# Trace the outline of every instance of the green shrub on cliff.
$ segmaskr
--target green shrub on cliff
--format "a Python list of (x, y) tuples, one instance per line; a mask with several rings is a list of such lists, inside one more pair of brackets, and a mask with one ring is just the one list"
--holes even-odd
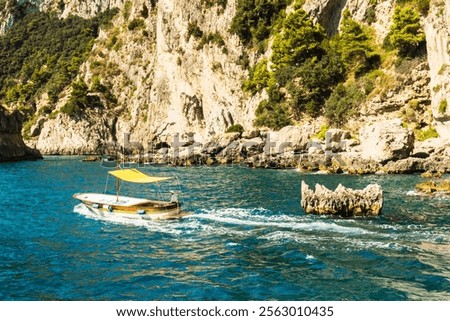
[(202, 5), (206, 6), (206, 8), (211, 8), (216, 5), (220, 7), (223, 11), (226, 8), (228, 0), (203, 0), (201, 1)]
[(128, 20), (129, 16), (130, 18), (131, 10), (133, 5), (132, 1), (126, 1), (124, 4), (123, 16), (125, 20)]
[(145, 22), (144, 20), (139, 18), (134, 18), (136, 19), (131, 20), (129, 24), (128, 25), (128, 30), (132, 31), (138, 29), (143, 29), (145, 26)]
[(87, 101), (88, 87), (83, 81), (77, 81), (72, 84), (72, 89), (70, 97), (67, 103), (61, 108), (61, 112), (65, 113), (70, 116), (80, 115), (85, 108), (87, 107), (88, 103)]
[(268, 60), (264, 59), (259, 62), (252, 68), (250, 69), (249, 74), (249, 78), (244, 82), (243, 86), (243, 90), (254, 94), (260, 91), (268, 86), (268, 83), (271, 76), (267, 68)]
[(445, 99), (441, 101), (438, 108), (439, 113), (443, 114), (447, 112), (447, 106), (448, 104), (446, 99)]
[(331, 48), (328, 48), (325, 54), (319, 59), (315, 57), (307, 60), (298, 68), (294, 78), (295, 81), (290, 81), (287, 87), (289, 93), (292, 98), (292, 109), (298, 120), (302, 112), (312, 116), (316, 116), (321, 113), (325, 101), (330, 95), (337, 84), (345, 80), (345, 66), (339, 54)]
[(339, 84), (335, 89), (328, 99), (325, 104), (325, 110), (324, 115), (329, 119), (332, 124), (340, 126), (348, 120), (348, 118), (356, 114), (358, 111), (359, 106), (365, 97), (365, 93), (360, 90), (356, 84), (353, 84), (345, 86), (344, 84)]
[(274, 128), (291, 123), (292, 119), (300, 119), (303, 112), (313, 116), (318, 115), (321, 111), (324, 102), (336, 84), (344, 79), (345, 68), (336, 50), (332, 49), (325, 41), (326, 37), (324, 29), (319, 25), (314, 23), (302, 9), (299, 1), (294, 7), (294, 11), (287, 16), (283, 23), (281, 32), (275, 36), (272, 48), (271, 64), (274, 71), (269, 73), (266, 68), (267, 63), (264, 59), (260, 65), (256, 65), (250, 72), (250, 78), (244, 83), (244, 88), (250, 89), (253, 93), (260, 90), (265, 86), (269, 95), (269, 99), (261, 104), (257, 111), (256, 123)]
[[(421, 28), (419, 11), (425, 12), (430, 1), (422, 0), (413, 0), (414, 6), (403, 1), (399, 1), (394, 14), (392, 26), (385, 42), (388, 51), (383, 50), (376, 42), (373, 29), (353, 19), (349, 11), (344, 12), (338, 35), (329, 38), (321, 26), (313, 22), (309, 16), (302, 8), (303, 1), (297, 1), (286, 10), (286, 6), (264, 12), (270, 12), (270, 19), (259, 21), (256, 17), (267, 1), (240, 0), (231, 31), (238, 34), (244, 43), (253, 45), (251, 53), (261, 54), (256, 49), (257, 43), (267, 44), (270, 36), (272, 40), (271, 55), (268, 59), (261, 60), (249, 69), (249, 78), (244, 81), (242, 88), (253, 94), (266, 90), (268, 98), (260, 103), (256, 111), (255, 125), (279, 128), (308, 116), (316, 117), (322, 115), (326, 116), (333, 125), (342, 125), (351, 117), (359, 112), (360, 105), (369, 97), (376, 95), (383, 96), (393, 84), (393, 79), (379, 69), (381, 65), (388, 69), (393, 63), (396, 49), (400, 58), (406, 60), (421, 54), (425, 44), (425, 37)], [(369, 4), (374, 18), (377, 1), (371, 0)]]
[(199, 39), (203, 36), (203, 32), (198, 25), (197, 22), (189, 22), (188, 26), (188, 30), (187, 34), (186, 39), (187, 42), (190, 38), (192, 36), (197, 39)]
[(273, 51), (271, 59), (275, 69), (281, 69), (288, 66), (293, 66), (302, 64), (308, 59), (315, 57), (321, 57), (324, 53), (321, 43), (326, 37), (324, 29), (318, 24), (314, 24), (305, 11), (304, 11), (297, 4), (296, 10), (288, 15), (284, 21), (282, 30), (274, 39), (272, 49)]
[(410, 5), (418, 9), (420, 13), (424, 15), (425, 16), (427, 15), (430, 7), (430, 0), (397, 0), (397, 4), (406, 5)]
[(419, 141), (423, 141), (428, 139), (435, 138), (439, 137), (439, 136), (435, 128), (431, 126), (428, 127), (415, 132), (416, 136)]
[(392, 47), (398, 51), (399, 56), (404, 57), (414, 57), (420, 54), (424, 48), (426, 43), (426, 38), (420, 23), (420, 16), (416, 9), (408, 5), (406, 6), (396, 6), (393, 18), (393, 23), (385, 40), (385, 45), (387, 48)]
[(55, 103), (62, 89), (69, 85), (78, 72), (80, 66), (86, 59), (91, 50), (98, 33), (100, 25), (106, 24), (118, 10), (113, 10), (100, 15), (93, 19), (88, 20), (73, 16), (60, 20), (56, 15), (49, 13), (38, 13), (30, 14), (15, 23), (14, 28), (9, 29), (5, 35), (0, 38), (0, 99), (9, 103), (14, 103), (18, 102), (32, 106), (36, 96), (43, 92), (48, 92), (50, 101)]
[(203, 48), (206, 44), (210, 44), (211, 43), (216, 45), (219, 47), (223, 47), (225, 46), (225, 42), (223, 38), (220, 34), (221, 33), (215, 33), (203, 34), (200, 40), (200, 42), (197, 48), (198, 49), (199, 49)]
[(94, 77), (93, 76), (92, 86), (91, 84), (90, 92), (99, 94), (103, 96), (109, 104), (113, 104), (113, 105), (117, 104), (118, 101), (114, 94), (112, 93), (111, 89), (111, 85), (107, 85), (103, 84), (98, 76)]
[(238, 35), (240, 39), (244, 44), (248, 45), (252, 43), (256, 44), (267, 39), (270, 34), (272, 25), (274, 24), (279, 15), (292, 0), (238, 0), (237, 4), (236, 13), (232, 21), (230, 31)]
[(324, 141), (326, 137), (326, 133), (329, 129), (330, 128), (328, 124), (322, 124), (318, 132), (312, 137), (314, 137), (322, 141)]
[[(243, 89), (254, 94), (264, 89), (267, 90), (269, 98), (261, 103), (256, 111), (256, 117), (255, 124), (259, 126), (267, 126), (273, 128), (279, 128), (301, 118), (303, 113), (316, 116), (322, 112), (324, 103), (331, 93), (336, 84), (345, 79), (346, 67), (336, 46), (330, 45), (324, 30), (320, 25), (314, 23), (301, 7), (301, 1), (298, 1), (282, 23), (280, 32), (274, 38), (270, 63), (265, 59), (260, 61), (250, 70), (248, 79), (244, 82)], [(269, 65), (272, 71), (268, 70)]]
[(256, 117), (254, 123), (257, 126), (266, 126), (273, 129), (278, 130), (292, 123), (291, 118), (289, 114), (287, 106), (279, 103), (270, 102), (269, 100), (263, 100), (259, 105), (256, 111)]
[(236, 132), (243, 133), (244, 131), (244, 129), (242, 125), (238, 124), (235, 124), (231, 126), (226, 130), (226, 133), (232, 133)]
[(359, 23), (352, 18), (348, 10), (343, 13), (343, 19), (339, 36), (334, 41), (346, 66), (349, 71), (353, 72), (357, 75), (359, 75), (377, 67), (380, 63), (380, 55), (376, 53), (374, 42), (371, 38), (369, 31)]
[(76, 117), (82, 115), (83, 111), (89, 108), (102, 108), (103, 106), (98, 96), (91, 94), (87, 85), (84, 81), (79, 80), (72, 83), (72, 88), (69, 100), (61, 109), (60, 111), (72, 117)]

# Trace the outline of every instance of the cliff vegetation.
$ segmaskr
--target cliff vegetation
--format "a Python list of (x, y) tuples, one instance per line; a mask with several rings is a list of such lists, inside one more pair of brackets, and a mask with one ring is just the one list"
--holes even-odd
[(242, 134), (257, 130), (264, 133), (292, 126), (309, 126), (312, 138), (323, 140), (328, 129), (339, 128), (349, 131), (356, 139), (366, 125), (397, 118), (404, 129), (413, 132), (415, 141), (427, 141), (450, 133), (450, 111), (447, 106), (449, 79), (448, 23), (450, 7), (442, 0), (385, 1), (377, 0), (257, 0), (157, 0), (65, 1), (48, 0), (16, 1), (0, 1), (0, 104), (10, 109), (19, 109), (25, 116), (23, 133), (30, 143), (46, 153), (68, 154), (97, 152), (105, 141), (120, 141), (119, 133), (130, 133), (130, 140), (144, 143), (167, 144), (175, 134), (188, 141), (205, 142), (228, 131)]
[(118, 10), (111, 10), (92, 19), (85, 19), (75, 16), (71, 16), (65, 19), (59, 19), (54, 13), (38, 12), (27, 15), (17, 22), (4, 36), (0, 37), (0, 58), (3, 68), (0, 69), (0, 101), (4, 104), (18, 108), (32, 121), (36, 112), (36, 102), (44, 92), (48, 98), (45, 106), (40, 109), (40, 114), (51, 114), (66, 87), (71, 85), (73, 89), (71, 98), (61, 111), (71, 115), (81, 113), (83, 108), (88, 106), (94, 108), (99, 103), (87, 96), (88, 91), (81, 82), (73, 82), (78, 75), (81, 64), (85, 62), (91, 51), (97, 37), (100, 26), (107, 24)]
[[(295, 1), (294, 3), (265, 1), (238, 0), (237, 14), (233, 20), (232, 30), (238, 34), (242, 42), (257, 52), (260, 57), (254, 65), (249, 67), (249, 78), (243, 83), (243, 89), (253, 95), (265, 89), (269, 97), (260, 103), (256, 111), (255, 125), (279, 129), (305, 117), (326, 116), (333, 126), (343, 126), (350, 117), (358, 116), (361, 105), (376, 93), (385, 90), (385, 79), (389, 77), (386, 73), (394, 64), (398, 68), (403, 62), (425, 57), (425, 35), (420, 22), (421, 14), (426, 14), (430, 1), (398, 2), (390, 29), (382, 44), (376, 42), (374, 29), (370, 27), (371, 16), (366, 17), (369, 23), (364, 24), (353, 19), (349, 11), (344, 11), (339, 32), (329, 37), (321, 25), (314, 23), (309, 15), (302, 8), (304, 1)], [(271, 53), (268, 59), (265, 54), (270, 41)], [(262, 11), (266, 18), (261, 20), (255, 19)], [(289, 4), (289, 9), (286, 14), (280, 14)]]

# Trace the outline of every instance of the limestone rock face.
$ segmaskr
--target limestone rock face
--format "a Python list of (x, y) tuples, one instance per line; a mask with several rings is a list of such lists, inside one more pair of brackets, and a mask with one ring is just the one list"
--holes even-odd
[[(426, 34), (430, 81), (430, 85), (432, 102), (432, 107), (433, 115), (437, 121), (436, 128), (441, 136), (449, 137), (450, 133), (450, 48), (450, 1), (430, 0), (430, 11), (425, 21), (425, 27), (424, 29)], [(445, 108), (441, 107), (444, 101), (446, 101), (449, 107)]]
[[(242, 82), (249, 74), (242, 64), (243, 53), (249, 54), (250, 61), (254, 62), (256, 55), (243, 47), (237, 36), (229, 33), (232, 20), (236, 12), (237, 0), (228, 0), (223, 8), (214, 1), (194, 0), (91, 0), (6, 0), (0, 11), (0, 35), (13, 25), (16, 12), (51, 11), (63, 18), (72, 15), (88, 18), (111, 8), (118, 8), (120, 12), (112, 22), (113, 27), (102, 29), (87, 62), (81, 66), (78, 76), (90, 86), (96, 76), (111, 90), (117, 100), (117, 106), (111, 108), (109, 115), (87, 115), (73, 121), (60, 117), (53, 119), (37, 117), (30, 134), (44, 153), (59, 154), (93, 153), (109, 139), (120, 140), (128, 133), (130, 142), (146, 146), (157, 137), (178, 134), (182, 137), (189, 134), (198, 142), (205, 142), (235, 124), (241, 124), (248, 133), (252, 133), (256, 107), (264, 97), (264, 93), (251, 97), (241, 89)], [(430, 121), (423, 122), (435, 127), (441, 136), (450, 136), (450, 107), (443, 108), (442, 102), (450, 103), (450, 1), (431, 0), (429, 15), (422, 20), (427, 40), (427, 57), (402, 73), (394, 70), (382, 70), (390, 80), (385, 89), (361, 106), (359, 124), (351, 128), (358, 128), (365, 120), (378, 122), (404, 110), (412, 100), (421, 107), (416, 114), (425, 115), (431, 109)], [(302, 8), (331, 35), (338, 32), (344, 10), (348, 10), (354, 19), (374, 28), (376, 40), (381, 44), (391, 27), (396, 0), (318, 0), (306, 0)], [(279, 133), (274, 146), (269, 145), (270, 153), (279, 153), (282, 144), (282, 152), (289, 153), (304, 150), (311, 135), (318, 131), (312, 127), (288, 127)], [(386, 152), (381, 143), (375, 146), (374, 159), (384, 162), (405, 157), (409, 152), (408, 142), (401, 143), (399, 139), (388, 143), (391, 152)], [(200, 38), (190, 34), (189, 28), (194, 24), (205, 34), (224, 41), (219, 44), (214, 41), (203, 43)], [(326, 146), (325, 151), (350, 151), (353, 142), (343, 145), (332, 143)], [(128, 26), (134, 19), (143, 21), (142, 30), (129, 30)], [(69, 92), (67, 88), (60, 94), (61, 100), (67, 99)], [(309, 146), (314, 152), (322, 150), (316, 146)], [(37, 110), (46, 105), (37, 101)], [(105, 124), (105, 118), (115, 119), (110, 121)]]
[(271, 131), (266, 134), (266, 141), (265, 152), (272, 155), (281, 154), (288, 152), (295, 151), (301, 151), (306, 149), (311, 137), (315, 132), (314, 126), (307, 124), (303, 126), (287, 126), (281, 129), (277, 132)]
[(421, 172), (425, 172), (425, 159), (411, 157), (410, 158), (399, 160), (395, 162), (391, 161), (386, 164), (383, 168), (383, 172), (390, 174), (407, 174)]
[[(13, 7), (26, 3), (34, 10), (51, 11), (63, 18), (72, 15), (88, 18), (113, 7), (121, 10), (112, 23), (114, 27), (102, 29), (88, 61), (80, 67), (79, 77), (91, 86), (94, 77), (99, 77), (104, 85), (108, 86), (117, 99), (117, 107), (110, 113), (115, 115), (114, 130), (120, 143), (125, 134), (129, 134), (129, 141), (146, 146), (158, 136), (193, 133), (196, 141), (204, 142), (215, 135), (225, 132), (231, 125), (240, 124), (247, 130), (253, 130), (254, 112), (261, 98), (249, 97), (241, 89), (242, 80), (246, 77), (247, 71), (240, 63), (243, 49), (238, 37), (229, 33), (229, 27), (235, 14), (236, 0), (230, 0), (223, 8), (219, 5), (206, 6), (203, 0), (167, 0), (155, 1), (95, 0), (91, 1), (79, 0), (42, 0), (16, 1), (8, 0), (7, 8), (0, 10), (1, 34), (14, 23)], [(59, 154), (75, 154), (81, 151), (95, 153), (98, 145), (97, 138), (109, 138), (110, 127), (103, 133), (99, 133), (104, 129), (102, 117), (83, 116), (76, 120), (80, 125), (61, 117), (44, 120), (49, 123), (33, 127), (32, 137), (39, 137), (37, 143), (44, 153)], [(189, 34), (189, 25), (196, 25), (205, 34), (224, 41), (219, 44), (209, 41), (201, 44), (201, 39)], [(129, 30), (128, 26), (134, 19), (144, 21), (143, 30)], [(73, 125), (83, 129), (78, 135), (74, 131)], [(70, 90), (66, 90), (61, 100), (67, 99)], [(109, 46), (113, 38), (120, 46)]]
[(380, 164), (376, 161), (372, 159), (367, 159), (362, 157), (362, 153), (358, 152), (345, 152), (334, 156), (335, 162), (335, 167), (339, 166), (341, 170), (350, 174), (370, 174), (375, 173), (380, 170)]
[(361, 113), (364, 116), (379, 116), (388, 113), (399, 111), (403, 108), (407, 107), (410, 102), (414, 101), (421, 105), (426, 106), (430, 106), (430, 91), (429, 84), (430, 80), (429, 73), (428, 62), (421, 60), (420, 60), (407, 63), (395, 73), (389, 72), (390, 76), (393, 80), (386, 92), (376, 95), (362, 106)]
[(40, 0), (40, 10), (53, 11), (60, 12), (60, 16), (64, 18), (68, 17), (70, 15), (76, 15), (80, 16), (84, 18), (90, 18), (101, 12), (105, 11), (109, 9), (123, 6), (126, 0), (94, 0), (86, 1), (82, 0), (68, 1)]
[(394, 10), (394, 1), (390, 0), (372, 2), (374, 1), (367, 0), (349, 0), (345, 1), (337, 0), (306, 0), (302, 8), (312, 17), (314, 21), (320, 23), (325, 29), (329, 35), (335, 34), (338, 30), (344, 10), (348, 10), (356, 20), (366, 22), (369, 20), (369, 16), (372, 16), (371, 25), (376, 31), (376, 37), (381, 43), (388, 32)]
[(320, 0), (318, 1), (308, 0), (304, 2), (303, 8), (313, 19), (313, 21), (320, 23), (325, 29), (329, 35), (333, 35), (337, 32), (343, 11), (345, 7), (346, 2), (338, 0)]
[(411, 156), (419, 158), (427, 158), (434, 154), (442, 155), (445, 151), (446, 148), (450, 147), (450, 142), (446, 139), (440, 138), (432, 138), (422, 141), (416, 141), (414, 145), (414, 149)]
[[(226, 134), (222, 134), (214, 136), (211, 140), (206, 143), (203, 148), (203, 152), (207, 154), (217, 154), (223, 150), (238, 139), (240, 135), (240, 133), (224, 133)], [(234, 149), (237, 146), (233, 146)]]
[(414, 147), (414, 137), (413, 132), (409, 129), (403, 128), (399, 119), (393, 119), (395, 120), (386, 121), (373, 124), (362, 128), (360, 133), (361, 149), (361, 157), (364, 159), (374, 160), (380, 163), (385, 163), (391, 160), (397, 160), (409, 157)]
[(15, 111), (11, 113), (7, 112), (4, 108), (0, 106), (0, 162), (8, 161), (31, 160), (43, 159), (38, 150), (26, 146), (21, 135), (21, 117), (19, 112)]
[[(40, 150), (43, 154), (68, 155), (75, 154), (86, 154), (101, 153), (106, 146), (107, 142), (112, 140), (112, 136), (110, 126), (110, 120), (101, 117), (97, 115), (94, 117), (86, 117), (82, 119), (73, 119), (64, 114), (60, 113), (55, 119), (50, 119), (44, 124), (35, 147)], [(92, 125), (95, 121), (95, 126)]]
[(334, 152), (342, 151), (344, 149), (350, 144), (347, 140), (351, 137), (349, 132), (344, 130), (338, 129), (330, 129), (326, 132), (325, 137), (325, 150), (328, 150)]
[(314, 192), (303, 180), (301, 186), (301, 205), (307, 214), (332, 215), (338, 215), (343, 217), (366, 216), (378, 216), (381, 212), (383, 204), (383, 194), (380, 186), (376, 184), (371, 184), (361, 190), (354, 190), (339, 184), (335, 191), (330, 190), (320, 184), (316, 184)]
[(16, 13), (16, 9), (20, 8), (18, 11), (22, 14), (27, 14), (31, 12), (36, 12), (42, 0), (5, 0), (0, 7), (0, 35), (4, 34), (5, 31), (11, 27), (14, 23), (16, 19), (15, 15)]

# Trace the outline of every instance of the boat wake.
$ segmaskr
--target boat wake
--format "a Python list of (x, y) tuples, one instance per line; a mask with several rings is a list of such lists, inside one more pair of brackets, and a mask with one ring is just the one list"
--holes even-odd
[(414, 190), (409, 190), (411, 191), (407, 191), (406, 194), (408, 196), (422, 196), (423, 194), (419, 192)]
[(90, 219), (100, 220), (114, 224), (141, 227), (153, 232), (166, 234), (184, 239), (186, 241), (197, 241), (212, 238), (219, 238), (227, 240), (229, 244), (239, 245), (245, 240), (261, 240), (273, 245), (290, 243), (300, 245), (314, 246), (318, 248), (334, 246), (350, 250), (381, 249), (399, 251), (409, 251), (420, 246), (423, 241), (432, 244), (450, 244), (450, 238), (446, 230), (441, 233), (431, 233), (421, 225), (395, 225), (395, 223), (379, 223), (374, 221), (360, 220), (343, 220), (301, 215), (288, 215), (281, 213), (275, 213), (263, 208), (246, 209), (240, 208), (204, 209), (189, 213), (182, 218), (171, 220), (157, 220), (131, 219), (116, 217), (111, 214), (99, 215), (82, 204), (78, 204), (73, 211)]
[(358, 235), (369, 234), (372, 232), (359, 227), (350, 227), (338, 224), (333, 220), (328, 220), (318, 219), (314, 217), (306, 216), (298, 216), (279, 214), (275, 214), (268, 210), (264, 209), (249, 209), (230, 208), (218, 210), (204, 210), (197, 214), (191, 216), (201, 220), (207, 220), (211, 222), (220, 223), (232, 226), (243, 226), (247, 228), (272, 228), (278, 230), (300, 231), (307, 232), (326, 232), (349, 235)]
[(198, 226), (202, 226), (206, 229), (212, 229), (221, 227), (223, 229), (239, 231), (249, 231), (253, 229), (268, 228), (310, 232), (318, 231), (335, 233), (347, 235), (357, 235), (370, 234), (371, 232), (359, 227), (349, 227), (337, 224), (334, 220), (318, 220), (310, 217), (279, 214), (274, 214), (270, 211), (262, 208), (254, 209), (230, 208), (211, 210), (204, 209), (193, 213), (185, 213), (181, 219), (158, 221), (139, 219), (130, 219), (118, 217), (113, 214), (106, 213), (101, 215), (91, 210), (83, 204), (79, 204), (74, 207), (74, 212), (82, 215), (88, 218), (105, 221), (113, 223), (149, 227), (154, 227), (155, 223), (166, 225), (169, 223), (173, 225), (197, 222)]

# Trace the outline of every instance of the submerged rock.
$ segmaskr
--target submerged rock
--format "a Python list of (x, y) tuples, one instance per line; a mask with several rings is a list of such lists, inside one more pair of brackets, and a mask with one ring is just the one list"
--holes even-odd
[(439, 193), (443, 193), (450, 194), (450, 180), (444, 180), (438, 181), (430, 180), (432, 181), (423, 182), (416, 185), (417, 190), (421, 192), (429, 194), (437, 192)]
[(367, 216), (378, 216), (381, 212), (383, 201), (383, 197), (381, 187), (377, 184), (371, 184), (361, 190), (355, 190), (347, 188), (340, 184), (334, 191), (328, 189), (320, 184), (316, 184), (314, 192), (304, 181), (302, 181), (301, 188), (301, 205), (307, 214), (332, 215), (338, 215), (344, 217)]
[(90, 155), (92, 156), (88, 156), (81, 161), (86, 162), (91, 162), (100, 161), (101, 159), (101, 157), (100, 156)]

